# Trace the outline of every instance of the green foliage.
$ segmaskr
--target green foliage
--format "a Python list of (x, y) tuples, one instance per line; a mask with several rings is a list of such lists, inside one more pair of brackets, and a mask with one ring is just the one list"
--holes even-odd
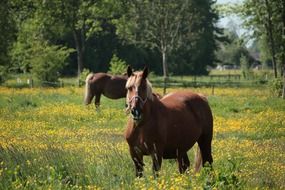
[(238, 161), (233, 161), (229, 159), (222, 164), (220, 170), (216, 171), (209, 166), (203, 168), (199, 177), (199, 179), (202, 185), (204, 190), (217, 189), (243, 189), (243, 185), (238, 176), (238, 171), (240, 167)]
[(6, 80), (7, 76), (7, 68), (4, 66), (0, 65), (0, 84), (4, 82)]
[(124, 73), (126, 73), (127, 69), (127, 65), (125, 61), (121, 59), (115, 54), (114, 54), (110, 62), (109, 73), (110, 73), (114, 75), (120, 75)]
[[(66, 65), (64, 75), (74, 75), (78, 69), (88, 68), (97, 72), (108, 71), (109, 61), (114, 51), (118, 56), (136, 68), (141, 68), (147, 64), (157, 74), (162, 74), (161, 56), (161, 49), (166, 50), (168, 64), (170, 73), (177, 74), (202, 73), (206, 74), (206, 65), (210, 65), (214, 62), (215, 36), (218, 32), (215, 24), (218, 18), (217, 12), (213, 9), (214, 1), (202, 1), (198, 0), (192, 1), (175, 0), (159, 1), (121, 1), (109, 0), (61, 1), (57, 0), (47, 1), (38, 1), (32, 0), (22, 1), (16, 0), (10, 1), (4, 0), (0, 15), (3, 22), (3, 34), (0, 38), (5, 51), (0, 51), (0, 54), (9, 51), (12, 58), (10, 71), (29, 73), (32, 67), (29, 58), (33, 44), (35, 40), (48, 41), (49, 45), (57, 45), (75, 48), (77, 56), (69, 56), (70, 63)], [(165, 41), (163, 43), (157, 42), (157, 39)], [(120, 38), (128, 39), (123, 42)], [(8, 64), (11, 60), (3, 61)], [(165, 22), (162, 22), (163, 18), (167, 18)], [(165, 44), (163, 49), (161, 44)], [(171, 51), (176, 48), (176, 52)]]
[(283, 88), (283, 82), (282, 78), (274, 78), (276, 79), (272, 79), (269, 83), (269, 88), (272, 95), (276, 97), (281, 97)]
[(88, 69), (84, 68), (80, 75), (79, 82), (79, 86), (83, 85), (84, 84), (85, 84), (86, 77), (87, 77), (89, 73), (90, 75), (91, 71)]
[[(49, 89), (40, 88), (16, 90), (2, 87), (0, 91), (0, 129), (4, 135), (1, 139), (0, 152), (1, 161), (0, 166), (0, 189), (154, 189), (257, 189), (284, 189), (285, 184), (283, 174), (284, 156), (280, 152), (284, 146), (284, 111), (285, 105), (280, 98), (268, 98), (263, 89), (224, 89), (218, 89), (219, 93), (214, 96), (209, 96), (209, 101), (215, 117), (215, 132), (213, 138), (213, 155), (214, 159), (213, 168), (206, 167), (196, 174), (192, 173), (193, 162), (191, 162), (191, 169), (184, 175), (178, 174), (176, 160), (163, 160), (159, 178), (153, 180), (151, 157), (145, 157), (145, 177), (138, 179), (134, 177), (134, 167), (128, 151), (128, 146), (123, 136), (127, 117), (123, 110), (125, 99), (113, 100), (102, 97), (102, 108), (96, 112), (93, 107), (82, 107), (82, 88), (71, 88)], [(194, 90), (208, 94), (211, 89), (203, 88)], [(194, 157), (192, 149), (189, 153), (190, 162)], [(240, 110), (237, 114), (229, 111), (234, 109)], [(153, 89), (158, 92), (163, 89)]]
[(17, 35), (17, 41), (13, 43), (12, 48), (10, 52), (11, 59), (13, 64), (10, 68), (11, 71), (17, 72), (21, 72), (25, 73), (29, 72), (32, 66), (30, 60), (37, 54), (33, 54), (38, 50), (34, 47), (36, 46), (40, 46), (41, 44), (42, 43), (38, 41), (43, 41), (43, 37), (41, 33), (41, 24), (39, 19), (37, 18), (31, 19), (33, 18), (29, 18), (22, 22), (20, 26), (19, 27), (19, 31)]
[(73, 50), (60, 45), (54, 45), (50, 43), (44, 39), (44, 33), (41, 31), (44, 27), (41, 22), (40, 18), (30, 18), (21, 23), (21, 29), (18, 34), (18, 39), (13, 45), (13, 47), (10, 53), (13, 61), (13, 67), (11, 67), (11, 70), (18, 71), (26, 73), (31, 72), (38, 80), (48, 82), (56, 82), (58, 79), (60, 70), (67, 64), (66, 61), (70, 54)]
[(260, 1), (252, 0), (248, 0), (243, 3), (239, 10), (239, 14), (244, 18), (244, 25), (248, 28), (253, 31), (251, 38), (257, 38), (260, 43), (261, 57), (264, 62), (269, 56), (273, 63), (273, 67), (277, 75), (278, 67), (280, 73), (282, 72), (281, 65), (284, 65), (285, 47), (284, 29), (282, 32), (282, 28), (284, 28), (285, 2), (283, 1), (272, 1), (268, 0)]
[[(12, 8), (12, 2), (8, 0), (1, 0), (0, 3), (0, 51), (0, 66), (8, 66), (12, 63), (10, 63), (9, 51), (12, 43), (14, 42), (15, 38), (16, 30), (16, 26), (13, 13), (11, 10)], [(1, 82), (1, 78), (0, 80), (0, 84)], [(1, 76), (0, 74), (0, 79), (1, 77), (2, 78)]]
[(163, 73), (166, 77), (170, 73), (180, 74), (181, 73), (186, 74), (193, 73), (202, 74), (206, 73), (206, 65), (213, 65), (215, 57), (214, 52), (216, 48), (216, 33), (221, 32), (214, 26), (218, 19), (217, 13), (213, 8), (214, 1), (186, 1), (182, 0), (152, 1), (129, 1), (129, 6), (124, 15), (117, 20), (116, 21), (117, 32), (121, 38), (125, 38), (128, 42), (145, 47), (158, 50), (161, 56)]
[[(241, 65), (241, 61), (242, 55), (248, 61), (249, 54), (244, 42), (243, 43), (243, 39), (239, 37), (235, 28), (235, 26), (232, 26), (232, 28), (225, 32), (228, 39), (228, 41), (227, 42), (219, 43), (220, 48), (219, 49), (216, 54), (219, 61), (223, 66), (224, 64), (240, 66)], [(249, 68), (249, 63), (247, 63), (248, 65)]]
[(31, 72), (33, 74), (40, 80), (44, 81), (53, 82), (57, 81), (59, 76), (59, 72), (63, 67), (63, 66), (67, 64), (66, 60), (69, 55), (69, 54), (74, 51), (65, 47), (62, 47), (54, 45), (50, 45), (46, 42), (41, 42), (43, 43), (34, 43), (33, 47), (32, 52), (34, 56), (30, 57), (30, 62), (32, 67)]

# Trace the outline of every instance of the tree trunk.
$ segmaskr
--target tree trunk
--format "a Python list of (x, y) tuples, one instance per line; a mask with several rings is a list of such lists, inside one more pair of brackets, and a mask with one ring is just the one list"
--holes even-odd
[(282, 98), (285, 99), (285, 67), (283, 67), (283, 87), (282, 94)]
[[(284, 74), (285, 70), (285, 0), (283, 0), (282, 3), (282, 22), (283, 20), (282, 25), (282, 44), (281, 42), (282, 46), (281, 44), (282, 52), (282, 61), (281, 59), (282, 69), (280, 69), (284, 71), (282, 72), (281, 70), (281, 78), (282, 76), (285, 77), (284, 75), (285, 73)], [(285, 83), (284, 84), (285, 86)]]
[(80, 75), (83, 70), (83, 59), (84, 53), (82, 48), (80, 47), (75, 49), (77, 49), (77, 56), (78, 70), (78, 78)]
[(75, 41), (77, 56), (78, 73), (76, 74), (78, 74), (78, 78), (80, 78), (80, 75), (83, 69), (83, 67), (84, 63), (83, 63), (85, 46), (84, 44), (84, 40), (85, 40), (82, 35), (82, 32), (80, 31), (78, 31), (74, 29), (73, 32), (74, 39)]
[(168, 76), (167, 61), (167, 55), (166, 50), (163, 49), (162, 52), (162, 56), (163, 72), (163, 77), (164, 83), (163, 90), (164, 96), (166, 93), (167, 84)]
[(282, 43), (283, 41), (282, 46), (282, 56), (283, 72), (283, 85), (282, 98), (285, 99), (285, 0), (283, 0), (282, 3), (282, 21), (283, 19), (282, 26)]
[(275, 48), (275, 44), (273, 36), (273, 33), (272, 28), (273, 30), (272, 21), (272, 11), (270, 6), (268, 2), (268, 0), (265, 0), (266, 7), (268, 15), (267, 22), (267, 24), (265, 26), (269, 40), (270, 47), (272, 59), (274, 73), (274, 77), (277, 78), (277, 69)]

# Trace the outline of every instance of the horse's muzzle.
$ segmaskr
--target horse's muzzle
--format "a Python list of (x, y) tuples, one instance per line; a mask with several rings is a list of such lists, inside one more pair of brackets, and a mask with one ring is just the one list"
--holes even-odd
[(141, 110), (137, 108), (133, 108), (132, 110), (131, 108), (131, 113), (134, 120), (136, 121), (141, 120), (142, 116), (141, 118), (142, 113), (141, 115)]

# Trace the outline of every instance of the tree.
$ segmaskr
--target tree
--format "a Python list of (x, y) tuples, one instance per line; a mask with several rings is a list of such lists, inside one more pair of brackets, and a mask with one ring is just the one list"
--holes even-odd
[(258, 38), (262, 38), (266, 40), (266, 47), (270, 50), (271, 58), (273, 65), (274, 75), (276, 79), (278, 72), (279, 69), (281, 74), (283, 66), (284, 68), (285, 54), (284, 48), (285, 44), (282, 35), (282, 29), (284, 26), (284, 11), (285, 7), (284, 4), (284, 0), (277, 0), (273, 1), (265, 0), (247, 0), (239, 10), (239, 13), (243, 16), (245, 21), (245, 25), (253, 31), (254, 31), (254, 37)]
[(11, 46), (12, 42), (15, 40), (16, 28), (16, 24), (13, 17), (11, 7), (12, 9), (12, 6), (11, 1), (6, 0), (2, 0), (0, 3), (0, 43), (0, 84), (4, 79), (3, 75), (4, 76), (10, 64), (10, 58), (9, 53)]
[(284, 100), (285, 98), (285, 0), (281, 1), (282, 5), (281, 4), (282, 8), (282, 21), (283, 19), (282, 26), (282, 52), (283, 52), (281, 56), (282, 56), (283, 70), (283, 85), (282, 96)]
[(49, 1), (44, 1), (44, 3), (39, 3), (38, 6), (42, 21), (50, 27), (54, 24), (58, 26), (63, 26), (62, 30), (65, 34), (69, 32), (72, 33), (74, 44), (77, 54), (78, 77), (82, 71), (84, 67), (84, 61), (86, 49), (86, 44), (93, 34), (101, 30), (101, 22), (106, 19), (113, 14), (108, 14), (112, 6), (112, 1), (104, 0), (72, 0), (68, 1), (54, 0)]
[[(151, 48), (157, 49), (161, 54), (164, 82), (164, 94), (166, 89), (166, 83), (168, 76), (168, 60), (170, 55), (176, 50), (185, 45), (185, 41), (189, 42), (189, 39), (200, 38), (196, 42), (203, 44), (204, 43), (200, 37), (199, 33), (203, 32), (211, 38), (213, 33), (212, 25), (213, 27), (213, 16), (211, 10), (212, 1), (202, 1), (178, 0), (156, 0), (152, 1), (148, 0), (144, 1), (140, 0), (133, 0), (126, 3), (129, 7), (128, 12), (117, 21), (117, 30), (118, 34), (132, 43), (137, 44)], [(207, 18), (207, 22), (201, 23), (194, 21), (203, 18), (198, 16), (203, 16)], [(201, 11), (199, 15), (195, 10), (202, 4), (206, 9), (198, 9)], [(209, 31), (205, 31), (203, 24), (206, 24), (210, 29)], [(212, 43), (211, 39), (208, 43)], [(196, 30), (195, 33), (191, 31)]]
[(243, 39), (239, 37), (235, 31), (234, 31), (229, 30), (225, 32), (228, 38), (228, 41), (219, 43), (220, 48), (219, 49), (216, 53), (217, 54), (217, 58), (220, 63), (222, 63), (222, 65), (227, 64), (231, 65), (240, 66), (240, 60), (242, 56), (248, 57), (249, 55), (249, 53), (244, 43)]
[(89, 2), (85, 3), (84, 1), (78, 0), (63, 1), (55, 0), (50, 1), (46, 1), (38, 3), (37, 7), (38, 7), (39, 14), (44, 23), (47, 24), (48, 29), (52, 24), (56, 23), (58, 25), (63, 25), (65, 32), (69, 32), (69, 31), (73, 34), (73, 38), (75, 43), (75, 47), (77, 54), (78, 76), (79, 76), (83, 69), (83, 64), (84, 66), (83, 60), (85, 51), (86, 33), (86, 14), (86, 10)]
[(12, 62), (10, 69), (12, 71), (17, 72), (21, 72), (25, 73), (29, 72), (31, 68), (31, 64), (30, 60), (33, 55), (32, 52), (33, 47), (33, 43), (42, 37), (40, 37), (39, 25), (38, 24), (39, 20), (37, 19), (30, 18), (23, 21), (22, 22), (20, 26), (18, 26), (17, 39), (12, 45), (12, 47), (9, 54), (11, 58)]
[[(217, 27), (218, 14), (214, 8), (215, 6), (213, 1), (205, 1), (202, 0), (198, 1), (192, 1), (191, 7), (189, 7), (189, 11), (192, 15), (191, 20), (191, 28), (190, 32), (181, 45), (170, 57), (176, 57), (175, 62), (178, 63), (170, 65), (180, 67), (180, 72), (177, 74), (182, 74), (203, 75), (208, 74), (207, 67), (205, 66), (214, 66), (214, 62), (216, 62), (216, 57), (215, 52), (218, 48), (217, 43), (227, 41), (227, 39), (224, 35), (223, 29)], [(183, 65), (180, 63), (184, 63)]]

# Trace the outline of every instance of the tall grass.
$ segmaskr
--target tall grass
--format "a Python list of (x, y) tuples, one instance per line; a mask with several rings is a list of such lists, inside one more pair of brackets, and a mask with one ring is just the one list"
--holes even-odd
[[(192, 168), (184, 175), (179, 174), (175, 160), (164, 160), (158, 180), (153, 178), (151, 168), (151, 158), (145, 157), (145, 176), (137, 180), (134, 175), (134, 167), (129, 155), (128, 146), (123, 137), (127, 116), (124, 111), (124, 99), (116, 100), (110, 100), (103, 97), (100, 109), (96, 111), (93, 105), (83, 107), (83, 89), (74, 87), (53, 89), (54, 88), (18, 89), (0, 87), (0, 189), (203, 189), (240, 189), (265, 188), (284, 189), (285, 185), (284, 181), (285, 161), (284, 151), (285, 143), (285, 105), (282, 99), (271, 97), (266, 89), (240, 88), (216, 88), (215, 95), (211, 95), (211, 88), (197, 88), (193, 90), (207, 95), (214, 114), (214, 129), (213, 152), (214, 161), (213, 169), (206, 167), (199, 174), (194, 174)], [(194, 150), (188, 152), (191, 162), (194, 158)], [(163, 89), (155, 89), (157, 93)], [(174, 91), (179, 89), (168, 89)]]

